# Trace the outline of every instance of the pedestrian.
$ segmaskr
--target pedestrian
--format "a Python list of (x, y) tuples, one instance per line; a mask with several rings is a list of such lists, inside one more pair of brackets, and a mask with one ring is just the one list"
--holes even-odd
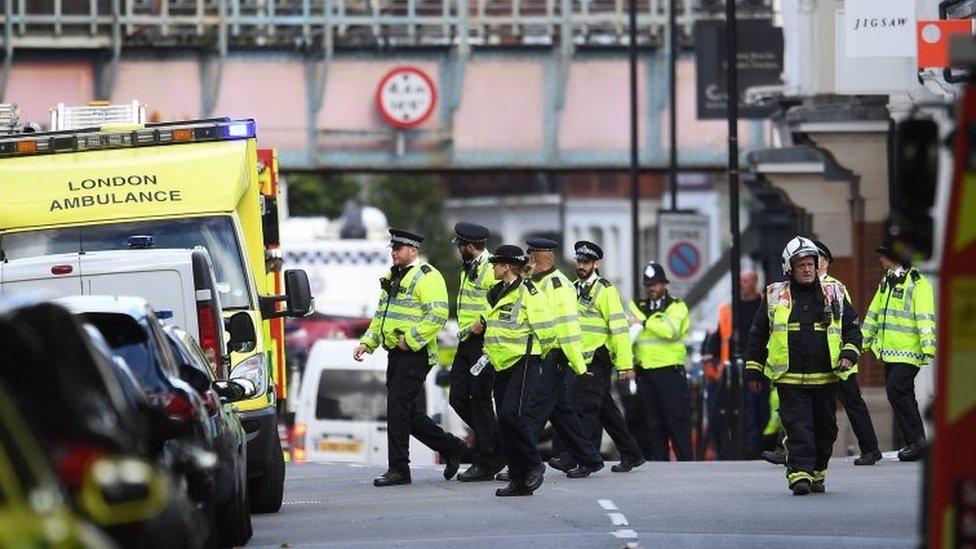
[(537, 449), (537, 439), (526, 408), (528, 398), (537, 383), (542, 365), (541, 356), (555, 338), (552, 315), (544, 294), (530, 281), (523, 278), (520, 272), (529, 260), (520, 247), (502, 244), (488, 260), (492, 265), (494, 278), (498, 281), (487, 294), (489, 309), (485, 317), (472, 323), (473, 333), (484, 333), (486, 355), (495, 371), (494, 400), (498, 415), (498, 440), (508, 466), (509, 485), (496, 490), (496, 497), (531, 495), (543, 482), (545, 469)]
[(388, 352), (387, 385), (387, 417), (388, 471), (373, 481), (374, 486), (380, 487), (410, 483), (409, 454), (409, 439), (411, 435), (440, 454), (447, 461), (443, 477), (449, 481), (457, 472), (465, 443), (457, 437), (446, 432), (418, 407), (418, 399), (428, 373), (437, 360), (438, 352), (436, 336), (448, 319), (447, 289), (441, 272), (419, 258), (419, 249), (425, 237), (405, 230), (390, 228), (393, 266), (380, 280), (381, 291), (379, 305), (368, 328), (354, 352), (354, 359), (358, 361), (381, 346)]
[[(615, 369), (620, 380), (634, 380), (633, 358), (627, 318), (624, 312), (619, 292), (599, 271), (604, 252), (596, 243), (580, 240), (574, 244), (577, 279), (574, 284), (578, 298), (577, 302), (582, 336), (582, 351), (590, 375), (573, 379), (573, 393), (579, 408), (579, 416), (585, 432), (595, 448), (599, 448), (604, 428), (611, 437), (621, 456), (620, 463), (611, 467), (612, 472), (627, 472), (644, 463), (638, 443), (629, 430), (625, 420), (611, 394), (611, 380)], [(554, 443), (554, 457), (549, 461), (554, 467), (567, 470), (576, 466), (569, 451), (557, 451)], [(557, 437), (558, 446), (563, 446), (561, 439)]]
[(921, 457), (925, 442), (925, 434), (914, 389), (914, 380), (921, 368), (933, 361), (936, 349), (935, 314), (932, 287), (926, 278), (908, 262), (900, 258), (888, 241), (876, 250), (885, 272), (870, 305), (863, 325), (864, 347), (883, 362), (886, 380), (886, 392), (905, 446), (897, 452), (900, 461), (916, 461)]
[(462, 262), (459, 289), (457, 297), (458, 345), (451, 369), (450, 405), (464, 422), (473, 430), (475, 443), (470, 453), (472, 464), (468, 469), (458, 475), (458, 480), (464, 482), (493, 480), (495, 475), (504, 465), (496, 446), (497, 424), (492, 398), (494, 374), (492, 368), (486, 368), (476, 376), (472, 375), (470, 369), (483, 354), (484, 334), (475, 334), (470, 330), (474, 322), (486, 316), (489, 308), (487, 294), (496, 281), (486, 248), (489, 230), (481, 225), (461, 222), (454, 226), (455, 237), (453, 241), (457, 248)]
[(551, 422), (556, 432), (572, 457), (575, 468), (562, 468), (569, 478), (583, 478), (603, 468), (604, 464), (596, 446), (592, 442), (583, 427), (570, 392), (571, 376), (589, 376), (586, 363), (582, 353), (582, 339), (575, 291), (572, 282), (557, 268), (555, 252), (559, 243), (545, 238), (531, 238), (527, 240), (531, 263), (532, 281), (546, 297), (554, 320), (555, 339), (546, 357), (538, 383), (531, 394), (527, 408), (527, 414), (532, 421), (538, 438), (547, 421)]
[(820, 251), (810, 239), (798, 236), (788, 242), (782, 254), (782, 269), (788, 280), (767, 285), (762, 305), (756, 315), (750, 332), (746, 358), (746, 380), (751, 389), (759, 384), (763, 374), (776, 385), (780, 401), (779, 412), (786, 434), (788, 485), (795, 495), (805, 495), (811, 492), (824, 492), (827, 468), (837, 434), (835, 410), (838, 381), (848, 377), (858, 358), (861, 340), (856, 311), (846, 297), (846, 289), (837, 281), (820, 281), (817, 270)]
[(632, 323), (642, 326), (634, 346), (638, 367), (637, 376), (638, 393), (648, 424), (648, 431), (652, 446), (652, 460), (665, 461), (670, 460), (669, 443), (678, 461), (692, 460), (690, 413), (690, 396), (685, 370), (686, 350), (684, 340), (691, 324), (687, 304), (669, 293), (667, 286), (670, 282), (662, 266), (652, 260), (644, 269), (643, 281), (647, 294), (646, 299), (631, 302)]
[[(868, 466), (874, 464), (882, 459), (876, 434), (870, 414), (857, 382), (858, 365), (856, 364), (851, 368), (849, 377), (838, 384), (838, 398), (845, 410), (858, 443), (861, 455), (853, 462), (857, 466)], [(828, 270), (833, 261), (832, 253), (825, 243), (818, 240), (813, 240), (820, 252), (818, 274), (822, 282), (840, 282), (828, 274)], [(849, 293), (844, 296), (848, 301), (852, 301)]]

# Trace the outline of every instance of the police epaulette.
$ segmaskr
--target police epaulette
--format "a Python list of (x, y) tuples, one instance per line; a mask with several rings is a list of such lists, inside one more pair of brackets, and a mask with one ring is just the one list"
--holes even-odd
[(552, 284), (553, 288), (560, 288), (562, 284), (561, 283), (560, 279), (557, 277), (552, 277)]
[(921, 275), (918, 271), (914, 269), (910, 271), (910, 276), (912, 277), (913, 281), (917, 282), (921, 277)]
[(532, 282), (526, 279), (525, 281), (524, 279), (524, 284), (526, 288), (530, 293), (532, 295), (536, 295), (538, 292), (538, 290)]
[(598, 278), (599, 282), (605, 287), (610, 287), (613, 285), (607, 279), (603, 278)]
[(422, 264), (420, 267), (421, 271), (425, 274), (429, 274), (432, 270), (432, 267), (426, 264)]

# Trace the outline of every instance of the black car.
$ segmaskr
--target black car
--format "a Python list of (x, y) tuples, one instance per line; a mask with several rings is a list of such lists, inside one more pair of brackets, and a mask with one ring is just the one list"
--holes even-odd
[(0, 379), (10, 390), (11, 397), (47, 456), (63, 487), (78, 511), (124, 547), (198, 547), (201, 543), (192, 533), (206, 526), (203, 519), (163, 467), (158, 464), (146, 441), (151, 438), (152, 416), (146, 408), (129, 406), (109, 364), (95, 349), (87, 333), (75, 316), (61, 306), (48, 302), (27, 301), (15, 303), (7, 302), (0, 311)]
[(185, 331), (172, 325), (164, 328), (174, 356), (179, 364), (182, 379), (191, 385), (203, 397), (209, 417), (209, 435), (213, 445), (209, 448), (217, 455), (219, 464), (216, 475), (212, 501), (214, 526), (222, 545), (242, 545), (250, 539), (252, 532), (247, 487), (246, 435), (237, 411), (230, 402), (252, 397), (256, 388), (246, 380), (232, 380), (218, 381), (207, 358), (195, 339)]

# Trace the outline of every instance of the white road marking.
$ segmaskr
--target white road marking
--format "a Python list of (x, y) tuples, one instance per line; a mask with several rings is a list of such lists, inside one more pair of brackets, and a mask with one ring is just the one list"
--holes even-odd
[(631, 529), (619, 529), (611, 533), (613, 536), (619, 539), (635, 539), (638, 537), (636, 532)]
[(605, 510), (611, 511), (619, 509), (615, 505), (611, 500), (607, 499), (601, 499), (597, 501), (601, 507)]
[(607, 515), (611, 521), (614, 526), (618, 526), (629, 525), (627, 518), (621, 513), (612, 512), (614, 513), (607, 513)]

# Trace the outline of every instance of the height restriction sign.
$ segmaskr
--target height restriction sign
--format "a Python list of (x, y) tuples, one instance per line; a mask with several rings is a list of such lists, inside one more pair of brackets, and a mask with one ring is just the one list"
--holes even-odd
[(402, 66), (393, 69), (383, 77), (377, 89), (376, 96), (376, 107), (385, 121), (396, 128), (406, 129), (418, 126), (430, 117), (436, 104), (436, 89), (432, 80), (426, 73), (416, 67)]
[(659, 262), (663, 264), (671, 281), (670, 291), (678, 297), (684, 297), (699, 279), (710, 264), (710, 222), (709, 217), (690, 213), (663, 211), (659, 213), (658, 238), (658, 248)]

